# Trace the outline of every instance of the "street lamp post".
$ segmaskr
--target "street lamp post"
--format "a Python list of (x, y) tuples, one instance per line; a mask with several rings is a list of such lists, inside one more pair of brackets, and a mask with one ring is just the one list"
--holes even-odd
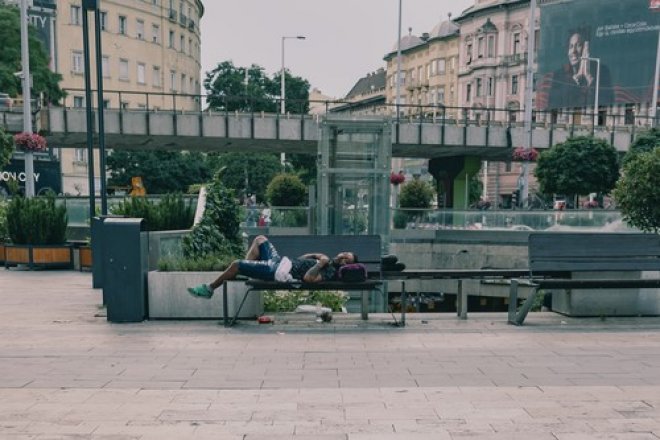
[[(281, 98), (280, 106), (281, 114), (284, 115), (286, 114), (286, 109), (285, 102), (286, 98), (285, 81), (285, 40), (292, 39), (305, 40), (307, 37), (299, 35), (297, 36), (282, 36), (281, 39), (281, 91), (280, 100)], [(282, 152), (280, 157), (283, 170), (285, 170), (286, 153)]]
[[(535, 44), (535, 36), (536, 0), (531, 0), (529, 14), (527, 58), (524, 117), (525, 135), (525, 149), (529, 149), (533, 148), (533, 129), (532, 125), (533, 111), (534, 56)], [(521, 192), (520, 201), (523, 207), (528, 207), (529, 201), (529, 165), (526, 160), (522, 162), (522, 176), (520, 188)]]
[(596, 82), (595, 86), (594, 109), (594, 114), (593, 125), (594, 129), (598, 125), (599, 115), (599, 97), (600, 75), (600, 58), (586, 57), (582, 57), (582, 59), (590, 62), (592, 61), (596, 62)]
[[(32, 134), (31, 103), (31, 90), (28, 35), (28, 3), (33, 4), (28, 0), (22, 0), (20, 4), (20, 33), (21, 39), (22, 79), (23, 109), (23, 131), (28, 134)], [(25, 173), (26, 177), (25, 186), (25, 196), (29, 198), (35, 196), (34, 165), (33, 153), (30, 151), (25, 151), (24, 155)]]

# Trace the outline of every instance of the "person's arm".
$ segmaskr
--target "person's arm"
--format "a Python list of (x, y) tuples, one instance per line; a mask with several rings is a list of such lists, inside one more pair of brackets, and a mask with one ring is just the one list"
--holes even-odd
[[(321, 255), (316, 264), (306, 272), (302, 280), (307, 283), (313, 283), (322, 281), (321, 271), (328, 265), (330, 261), (328, 257), (324, 255), (320, 254), (316, 254), (317, 255)], [(314, 254), (306, 254), (309, 255), (314, 255)], [(312, 256), (307, 258), (313, 258)]]
[(320, 253), (310, 253), (302, 255), (298, 258), (303, 259), (314, 259), (319, 260), (323, 258), (329, 259), (327, 255)]

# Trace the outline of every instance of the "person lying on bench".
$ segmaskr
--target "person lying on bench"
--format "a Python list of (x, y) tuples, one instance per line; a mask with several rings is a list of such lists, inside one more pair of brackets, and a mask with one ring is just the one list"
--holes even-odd
[(209, 284), (203, 284), (186, 289), (191, 295), (203, 298), (212, 298), (215, 289), (219, 288), (225, 281), (234, 279), (237, 275), (241, 275), (260, 280), (285, 282), (296, 281), (310, 283), (333, 280), (339, 267), (344, 265), (358, 262), (358, 256), (351, 252), (342, 252), (336, 255), (332, 260), (326, 255), (319, 253), (313, 253), (305, 254), (297, 258), (290, 259), (279, 255), (276, 249), (266, 236), (261, 235), (254, 238), (244, 260), (236, 260), (215, 280)]

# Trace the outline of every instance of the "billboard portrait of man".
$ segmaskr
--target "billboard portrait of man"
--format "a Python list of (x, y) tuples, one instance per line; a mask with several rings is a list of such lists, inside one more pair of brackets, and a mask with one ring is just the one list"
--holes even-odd
[(593, 107), (597, 91), (599, 106), (618, 104), (650, 102), (652, 94), (657, 40), (658, 36), (658, 15), (650, 11), (648, 0), (628, 0), (624, 3), (617, 0), (559, 0), (542, 5), (541, 13), (541, 40), (538, 71), (539, 75), (536, 104), (537, 109), (548, 110), (567, 108)]

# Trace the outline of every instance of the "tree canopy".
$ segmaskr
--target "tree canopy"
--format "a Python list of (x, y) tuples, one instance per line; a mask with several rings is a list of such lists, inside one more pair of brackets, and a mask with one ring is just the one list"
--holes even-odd
[(433, 197), (433, 190), (430, 184), (424, 181), (417, 179), (411, 181), (402, 185), (399, 197), (399, 203), (401, 208), (418, 208), (423, 209), (430, 208)]
[(194, 152), (162, 151), (150, 151), (113, 150), (107, 159), (107, 167), (110, 172), (109, 186), (125, 187), (130, 185), (132, 176), (141, 176), (147, 192), (153, 194), (162, 194), (174, 192), (186, 192), (189, 185), (197, 183), (204, 183), (211, 179), (211, 174), (202, 154)]
[(619, 177), (618, 153), (615, 148), (604, 141), (596, 138), (583, 136), (568, 139), (539, 154), (535, 174), (540, 186), (541, 193), (547, 194), (586, 195), (590, 193), (596, 193), (607, 194), (613, 189)]
[(0, 167), (2, 167), (10, 162), (14, 149), (14, 143), (12, 137), (4, 132), (4, 131), (0, 126)]
[[(256, 64), (246, 67), (235, 66), (232, 61), (224, 61), (217, 64), (215, 68), (207, 73), (204, 82), (204, 86), (207, 92), (209, 108), (224, 111), (261, 111), (273, 113), (279, 112), (280, 82), (280, 72), (271, 77), (267, 75), (264, 68)], [(301, 77), (293, 76), (287, 70), (285, 75), (286, 111), (293, 113), (307, 113), (309, 109), (309, 82)]]
[[(21, 59), (20, 24), (20, 16), (18, 8), (0, 5), (0, 40), (2, 44), (2, 50), (0, 50), (0, 90), (14, 97), (22, 92), (21, 80), (14, 74), (22, 70)], [(47, 53), (32, 26), (29, 26), (29, 41), (30, 71), (33, 79), (32, 90), (34, 94), (44, 93), (49, 102), (58, 102), (64, 95), (58, 84), (61, 79), (61, 75), (52, 72), (49, 68), (49, 61)]]
[(265, 199), (266, 187), (270, 182), (281, 170), (281, 166), (278, 155), (273, 153), (252, 154), (248, 153), (224, 153), (220, 154), (211, 154), (207, 157), (210, 170), (219, 170), (224, 168), (222, 175), (222, 181), (225, 186), (232, 189), (239, 195), (246, 196), (250, 194), (256, 195), (257, 200), (261, 202)]
[(648, 131), (641, 133), (630, 146), (629, 150), (624, 157), (624, 164), (626, 163), (638, 154), (651, 151), (660, 145), (660, 130), (656, 128), (653, 128)]
[(630, 158), (623, 167), (623, 175), (617, 183), (614, 195), (617, 205), (623, 215), (624, 220), (630, 225), (644, 231), (660, 232), (660, 191), (657, 190), (660, 186), (660, 148), (654, 148), (653, 150), (637, 154)]
[(297, 175), (289, 174), (279, 174), (273, 178), (267, 187), (266, 195), (270, 204), (276, 206), (301, 206), (307, 203), (307, 191), (305, 186)]

